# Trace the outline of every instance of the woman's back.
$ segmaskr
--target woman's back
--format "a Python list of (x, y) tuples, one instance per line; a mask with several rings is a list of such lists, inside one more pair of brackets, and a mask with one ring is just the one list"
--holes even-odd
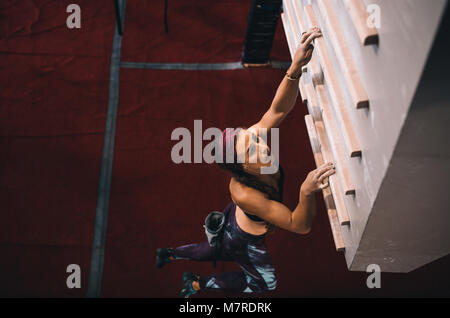
[[(247, 174), (233, 175), (236, 181), (248, 187), (250, 187), (260, 191), (265, 194), (267, 198), (278, 202), (282, 202), (283, 196), (284, 172), (280, 165), (278, 172), (272, 175), (260, 175), (266, 178), (263, 178)], [(237, 205), (236, 212), (236, 220), (239, 226), (245, 231), (251, 234), (258, 235), (274, 230), (274, 226), (258, 216), (247, 212)]]

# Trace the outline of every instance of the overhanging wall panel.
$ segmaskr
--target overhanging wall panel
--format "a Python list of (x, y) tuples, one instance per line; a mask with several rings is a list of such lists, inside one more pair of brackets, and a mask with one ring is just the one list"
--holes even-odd
[[(320, 57), (328, 53), (328, 62), (321, 58), (317, 59), (325, 74), (324, 83), (314, 83), (310, 65), (307, 73), (302, 75), (301, 84), (304, 90), (312, 84), (314, 88), (319, 105), (321, 104), (318, 92), (333, 105), (332, 112), (321, 113), (326, 134), (330, 135), (331, 131), (329, 122), (335, 123), (342, 136), (335, 141), (344, 141), (348, 148), (349, 141), (340, 111), (344, 112), (348, 126), (353, 129), (359, 143), (362, 156), (358, 158), (349, 158), (343, 163), (338, 164), (346, 167), (355, 189), (354, 195), (344, 196), (344, 202), (349, 216), (350, 226), (341, 226), (343, 237), (345, 241), (345, 257), (350, 270), (365, 270), (365, 266), (370, 259), (370, 253), (362, 257), (364, 250), (370, 251), (370, 241), (366, 227), (371, 228), (375, 223), (369, 221), (382, 211), (388, 211), (385, 206), (380, 210), (373, 209), (377, 196), (381, 198), (382, 182), (388, 168), (403, 126), (409, 115), (411, 103), (444, 9), (448, 0), (438, 0), (426, 3), (420, 0), (402, 1), (378, 0), (369, 2), (379, 7), (382, 13), (381, 28), (377, 30), (379, 45), (363, 45), (347, 9), (341, 0), (303, 0), (293, 1), (285, 0), (293, 8), (299, 25), (306, 24), (306, 28), (317, 24), (322, 30), (323, 38), (315, 41), (315, 54)], [(368, 109), (355, 109), (355, 91), (351, 83), (354, 79), (352, 69), (357, 71), (360, 79), (360, 85), (365, 88), (370, 105)], [(318, 1), (329, 5), (327, 12), (332, 8), (336, 18), (334, 24), (339, 24), (347, 49), (335, 46), (339, 37), (333, 38), (333, 30)], [(396, 271), (396, 264), (385, 265), (385, 271)], [(339, 156), (337, 144), (333, 144), (334, 156)], [(329, 80), (329, 69), (334, 69), (333, 81)], [(389, 213), (395, 213), (396, 209), (394, 203)], [(341, 94), (337, 103), (336, 92)], [(334, 82), (340, 90), (334, 90)], [(372, 243), (376, 237), (372, 231)], [(410, 261), (417, 266), (420, 262)], [(370, 3), (364, 0), (365, 5)]]

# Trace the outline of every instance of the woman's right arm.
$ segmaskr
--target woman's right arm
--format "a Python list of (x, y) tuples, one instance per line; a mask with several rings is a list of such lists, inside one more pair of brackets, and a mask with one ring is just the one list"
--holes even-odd
[(316, 205), (314, 193), (328, 186), (328, 183), (323, 184), (322, 181), (335, 172), (333, 164), (328, 163), (310, 172), (305, 180), (302, 184), (299, 193), (299, 201), (295, 209), (292, 211), (282, 203), (266, 198), (263, 193), (255, 189), (245, 186), (233, 179), (230, 185), (230, 190), (233, 201), (245, 211), (258, 216), (270, 223), (276, 226), (295, 233), (302, 234), (307, 234), (311, 229), (316, 212)]
[[(271, 128), (278, 127), (283, 120), (295, 105), (298, 94), (298, 80), (290, 80), (285, 76), (281, 82), (277, 90), (274, 98), (270, 107), (262, 117), (260, 121), (251, 127), (256, 129), (263, 128), (270, 130)], [(319, 37), (322, 35), (320, 29), (315, 27), (304, 33), (297, 48), (292, 62), (287, 72), (290, 77), (299, 77), (302, 71), (302, 67), (309, 63), (312, 56), (313, 48), (311, 44), (314, 39)]]

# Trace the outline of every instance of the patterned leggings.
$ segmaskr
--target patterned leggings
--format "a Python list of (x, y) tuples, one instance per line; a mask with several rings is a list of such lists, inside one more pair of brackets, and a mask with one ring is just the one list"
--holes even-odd
[(200, 288), (207, 290), (219, 290), (233, 292), (257, 293), (276, 289), (276, 279), (274, 269), (271, 258), (267, 250), (264, 240), (265, 235), (256, 236), (245, 232), (238, 227), (235, 218), (235, 214), (236, 206), (232, 201), (223, 211), (226, 216), (227, 224), (221, 244), (217, 251), (209, 246), (207, 241), (202, 243), (185, 245), (174, 249), (174, 255), (175, 259), (186, 259), (200, 261), (213, 261), (215, 257), (219, 261), (235, 261), (239, 264), (243, 271), (222, 273), (206, 276), (201, 276), (199, 280)]

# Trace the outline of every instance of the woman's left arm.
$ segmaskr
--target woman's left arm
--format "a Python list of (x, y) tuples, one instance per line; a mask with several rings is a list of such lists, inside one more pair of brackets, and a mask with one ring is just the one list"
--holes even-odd
[(257, 124), (253, 125), (252, 128), (264, 128), (268, 129), (278, 127), (281, 122), (292, 109), (294, 107), (298, 94), (299, 77), (300, 77), (302, 71), (302, 67), (306, 65), (310, 60), (313, 52), (313, 47), (311, 44), (314, 39), (321, 36), (320, 28), (311, 28), (308, 32), (304, 33), (295, 53), (292, 63), (287, 72), (287, 76), (284, 77), (276, 92), (275, 96), (269, 109)]

